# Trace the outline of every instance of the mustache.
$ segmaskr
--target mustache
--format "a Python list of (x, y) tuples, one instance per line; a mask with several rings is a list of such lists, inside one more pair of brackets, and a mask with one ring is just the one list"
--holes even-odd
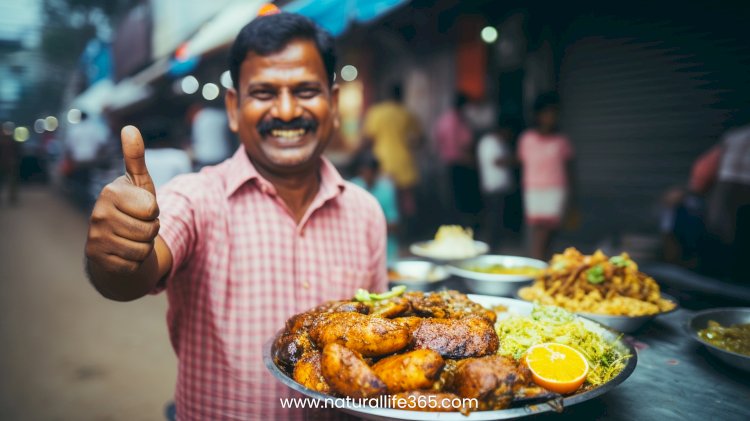
[(274, 130), (295, 130), (302, 129), (306, 131), (315, 131), (318, 125), (316, 120), (304, 117), (298, 117), (289, 121), (285, 121), (275, 118), (261, 121), (257, 126), (258, 133), (263, 136), (267, 136)]

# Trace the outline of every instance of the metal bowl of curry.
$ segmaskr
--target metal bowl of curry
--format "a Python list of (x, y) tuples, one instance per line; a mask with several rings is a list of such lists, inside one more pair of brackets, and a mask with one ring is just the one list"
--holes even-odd
[(745, 371), (750, 372), (750, 308), (718, 308), (701, 311), (693, 315), (689, 320), (686, 327), (692, 338), (705, 346), (710, 353), (727, 364)]
[(525, 257), (502, 255), (485, 255), (456, 264), (447, 265), (448, 272), (463, 279), (466, 287), (472, 292), (478, 294), (511, 297), (522, 287), (529, 285), (542, 271), (548, 267), (547, 263), (540, 260)]

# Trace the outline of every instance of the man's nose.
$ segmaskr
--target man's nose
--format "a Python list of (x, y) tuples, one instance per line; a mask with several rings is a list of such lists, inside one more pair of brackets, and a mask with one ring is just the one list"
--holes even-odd
[(291, 92), (285, 90), (280, 92), (275, 102), (272, 112), (272, 116), (283, 121), (289, 121), (301, 116), (302, 114), (302, 110), (298, 103), (297, 99), (295, 97)]

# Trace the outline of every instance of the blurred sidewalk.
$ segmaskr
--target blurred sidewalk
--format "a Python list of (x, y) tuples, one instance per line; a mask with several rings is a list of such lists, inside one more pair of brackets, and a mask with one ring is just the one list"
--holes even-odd
[(20, 206), (9, 208), (6, 202), (0, 205), (0, 420), (162, 420), (165, 403), (172, 398), (176, 376), (176, 359), (169, 343), (165, 319), (166, 303), (164, 295), (149, 297), (130, 303), (116, 303), (103, 298), (88, 284), (83, 271), (83, 251), (88, 217), (80, 213), (54, 191), (43, 187), (21, 189)]

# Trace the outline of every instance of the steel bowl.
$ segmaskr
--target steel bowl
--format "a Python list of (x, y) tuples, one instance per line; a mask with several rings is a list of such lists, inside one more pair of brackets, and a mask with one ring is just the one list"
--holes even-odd
[(473, 253), (469, 254), (441, 255), (437, 255), (433, 253), (429, 246), (434, 240), (424, 241), (412, 244), (409, 249), (412, 254), (419, 257), (425, 258), (438, 263), (445, 263), (463, 261), (467, 259), (471, 259), (489, 252), (489, 244), (479, 241), (474, 241), (474, 249)]
[[(308, 389), (296, 382), (274, 363), (271, 350), (276, 338), (283, 332), (279, 331), (275, 337), (269, 338), (263, 347), (263, 360), (267, 368), (276, 379), (291, 389), (313, 399), (321, 401), (320, 407), (337, 408), (342, 411), (360, 418), (370, 420), (416, 420), (439, 421), (478, 421), (508, 419), (513, 419), (556, 410), (556, 405), (545, 402), (501, 410), (477, 411), (465, 415), (458, 412), (424, 412), (365, 406), (342, 400), (337, 400), (328, 395)], [(590, 390), (565, 397), (562, 402), (564, 408), (587, 401), (610, 391), (629, 377), (637, 366), (637, 354), (632, 344), (625, 341), (619, 334), (593, 321), (582, 319), (585, 327), (598, 333), (607, 340), (613, 342), (620, 352), (627, 353), (631, 355), (622, 371), (607, 383)], [(533, 305), (527, 302), (508, 298), (477, 295), (468, 295), (470, 299), (488, 308), (504, 305), (510, 313), (528, 315), (533, 310)]]
[(617, 331), (625, 333), (632, 333), (637, 331), (656, 317), (674, 312), (679, 308), (679, 304), (676, 298), (663, 293), (660, 295), (664, 299), (674, 302), (677, 305), (671, 310), (655, 314), (639, 316), (624, 316), (608, 315), (580, 312), (575, 313), (581, 316), (590, 319), (609, 327)]
[(704, 341), (697, 333), (701, 330), (707, 328), (709, 320), (714, 320), (723, 326), (750, 323), (750, 308), (718, 308), (701, 311), (693, 315), (686, 324), (686, 328), (691, 337), (698, 342), (704, 345), (711, 354), (727, 364), (744, 371), (750, 372), (750, 356), (726, 350)]
[[(655, 314), (639, 316), (629, 316), (609, 315), (581, 312), (576, 312), (576, 314), (585, 318), (595, 321), (616, 331), (624, 333), (634, 333), (656, 317), (674, 312), (679, 308), (679, 303), (677, 299), (662, 292), (662, 298), (673, 302), (677, 305), (671, 310)], [(523, 300), (516, 291), (515, 297), (519, 299)]]
[(406, 286), (408, 290), (429, 291), (438, 288), (450, 275), (445, 267), (436, 264), (430, 261), (420, 260), (400, 260), (389, 265), (389, 283), (391, 287), (402, 285)]
[(537, 268), (541, 270), (548, 268), (548, 264), (543, 261), (524, 257), (500, 255), (485, 255), (456, 264), (447, 265), (447, 269), (450, 273), (463, 279), (465, 285), (471, 292), (479, 294), (512, 297), (522, 287), (531, 284), (535, 277), (531, 275), (509, 274), (493, 274), (474, 271), (468, 268), (473, 267), (485, 267), (493, 265), (502, 265), (508, 267), (516, 267), (525, 266)]

